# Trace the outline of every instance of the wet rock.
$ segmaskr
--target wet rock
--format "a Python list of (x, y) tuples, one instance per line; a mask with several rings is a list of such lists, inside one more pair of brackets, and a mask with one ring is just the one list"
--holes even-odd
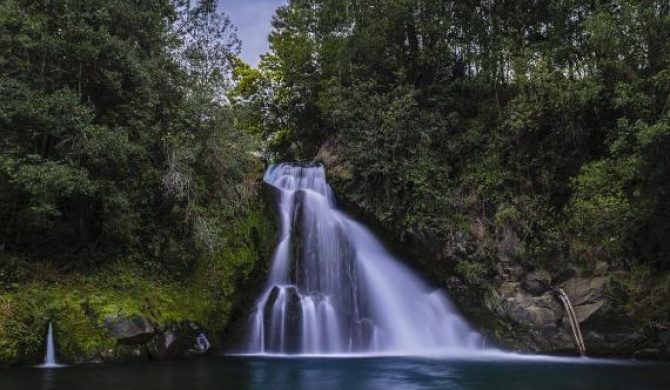
[(661, 357), (661, 351), (658, 349), (651, 348), (647, 349), (644, 349), (638, 350), (633, 353), (633, 357), (637, 359), (657, 359)]
[(114, 359), (114, 350), (112, 349), (108, 349), (101, 351), (98, 355), (98, 357), (102, 363), (112, 362)]
[(567, 294), (574, 308), (578, 322), (582, 323), (603, 307), (606, 298), (604, 293), (609, 286), (609, 277), (582, 278), (578, 277), (574, 277), (569, 279), (560, 286)]
[(207, 353), (210, 349), (211, 345), (204, 331), (197, 323), (186, 321), (179, 323), (171, 323), (164, 326), (160, 333), (156, 334), (147, 344), (148, 353), (152, 360), (157, 360), (161, 361), (178, 359), (190, 357)]
[(335, 142), (332, 138), (325, 143), (321, 146), (316, 155), (313, 162), (319, 162), (323, 163), (326, 167), (331, 167), (335, 165), (338, 159), (339, 151)]
[(659, 345), (666, 349), (670, 350), (670, 330), (664, 330), (659, 332), (657, 338), (658, 336)]
[(197, 354), (203, 354), (207, 353), (210, 349), (211, 347), (211, 343), (207, 337), (204, 333), (200, 333), (196, 338), (196, 342), (195, 343), (192, 347), (192, 351)]
[(597, 351), (603, 351), (608, 349), (609, 344), (604, 335), (598, 332), (590, 330), (592, 331), (583, 332), (584, 340), (590, 351), (594, 350)]
[(503, 253), (497, 253), (498, 261), (494, 267), (495, 272), (497, 276), (501, 277), (503, 282), (516, 283), (521, 282), (525, 274), (525, 270), (519, 265), (511, 260), (507, 254)]
[(605, 336), (605, 340), (609, 345), (609, 349), (616, 351), (629, 351), (634, 349), (645, 341), (645, 337), (639, 334), (635, 333), (608, 333), (603, 336)]
[(631, 356), (636, 351), (650, 348), (655, 350), (656, 347), (647, 346), (646, 337), (640, 334), (632, 332), (630, 333), (623, 333), (607, 332), (607, 329), (602, 329), (602, 331), (588, 330), (584, 331), (584, 338), (587, 349), (587, 354), (595, 356)]
[(549, 273), (545, 271), (538, 270), (529, 273), (524, 276), (523, 280), (521, 285), (523, 289), (531, 294), (531, 295), (538, 296), (543, 294), (550, 290), (551, 280)]
[(171, 360), (194, 356), (207, 353), (211, 347), (205, 331), (199, 324), (189, 321), (185, 321), (177, 323), (167, 323), (160, 327), (155, 325), (145, 317), (138, 316), (129, 318), (121, 316), (104, 318), (103, 324), (117, 341), (117, 345), (112, 354), (107, 351), (99, 353), (94, 360), (102, 362), (110, 361), (127, 362), (151, 360)]
[(670, 331), (665, 330), (660, 332), (657, 337), (658, 339), (658, 344), (657, 344), (661, 350), (661, 354), (664, 359), (670, 359)]
[[(271, 291), (264, 309), (264, 323), (267, 349), (272, 351), (294, 353), (299, 352), (301, 343), (302, 309), (301, 298), (295, 286), (279, 287), (275, 286)], [(279, 312), (283, 312), (285, 322), (284, 325), (285, 337), (282, 344), (282, 339), (278, 331), (281, 316), (274, 316)]]
[(568, 353), (574, 353), (576, 348), (562, 307), (551, 289), (540, 295), (533, 295), (524, 289), (521, 282), (504, 282), (495, 290), (488, 295), (484, 303), (489, 310), (497, 315), (513, 332), (508, 331), (500, 332), (495, 336), (502, 340), (502, 344), (525, 351), (538, 351)]
[(117, 344), (117, 345), (114, 351), (114, 360), (118, 362), (126, 363), (133, 362), (140, 362), (149, 360), (149, 355), (147, 349), (144, 345)]
[(110, 316), (105, 318), (103, 321), (103, 326), (107, 328), (115, 339), (122, 343), (137, 344), (146, 342), (152, 338), (155, 332), (155, 327), (147, 318), (139, 316), (127, 318), (129, 317), (118, 316), (114, 317)]
[(560, 309), (552, 294), (548, 293), (538, 297), (535, 297), (521, 293), (517, 293), (514, 297), (508, 298), (503, 306), (505, 311), (512, 319), (520, 324), (538, 329), (541, 333), (546, 334), (555, 332), (558, 319), (560, 316)]

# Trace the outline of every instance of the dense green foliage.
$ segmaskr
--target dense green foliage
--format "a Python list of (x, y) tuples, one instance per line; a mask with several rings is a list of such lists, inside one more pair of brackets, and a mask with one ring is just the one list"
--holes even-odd
[(109, 314), (141, 314), (158, 323), (180, 320), (197, 320), (214, 332), (223, 330), (261, 272), (273, 237), (272, 221), (258, 191), (263, 166), (253, 152), (258, 149), (256, 137), (237, 124), (245, 112), (235, 110), (226, 98), (241, 45), (227, 16), (216, 10), (216, 1), (116, 0), (9, 0), (0, 2), (0, 366), (38, 357), (47, 320), (54, 320), (60, 351), (68, 360), (86, 359), (114, 345), (108, 334), (100, 329), (100, 321)]
[(213, 2), (203, 2), (193, 9), (163, 0), (141, 2), (71, 1), (40, 2), (13, 0), (1, 4), (0, 115), (1, 148), (0, 171), (0, 243), (6, 253), (56, 260), (73, 269), (110, 257), (131, 256), (141, 259), (144, 267), (159, 266), (178, 271), (192, 264), (198, 250), (213, 250), (218, 244), (221, 222), (238, 214), (254, 188), (247, 178), (259, 168), (250, 152), (254, 147), (251, 137), (233, 129), (234, 114), (223, 97), (232, 62), (240, 47), (229, 20), (214, 9)]
[[(292, 0), (277, 11), (270, 40), (272, 50), (257, 73), (246, 75), (247, 85), (257, 85), (245, 96), (261, 111), (256, 120), (273, 153), (281, 157), (311, 159), (325, 142), (339, 157), (339, 193), (405, 238), (420, 237), (437, 242), (446, 268), (451, 267), (475, 284), (485, 284), (498, 264), (511, 261), (558, 271), (570, 262), (588, 271), (599, 261), (607, 262), (618, 281), (618, 297), (631, 304), (647, 296), (668, 294), (663, 274), (670, 270), (670, 205), (668, 197), (670, 124), (667, 110), (670, 87), (670, 7), (665, 1), (611, 0), (530, 1), (318, 0)], [(477, 244), (466, 260), (449, 263), (454, 246), (465, 236), (473, 237)], [(668, 313), (659, 302), (644, 306), (655, 313), (637, 317), (670, 325)]]

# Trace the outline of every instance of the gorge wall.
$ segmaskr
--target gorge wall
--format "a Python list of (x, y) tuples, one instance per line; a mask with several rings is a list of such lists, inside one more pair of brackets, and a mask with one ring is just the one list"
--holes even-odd
[(486, 232), (493, 224), (481, 215), (464, 215), (463, 219), (467, 221), (452, 232), (442, 235), (419, 229), (409, 232), (400, 228), (400, 223), (380, 223), (375, 210), (362, 202), (359, 194), (352, 190), (356, 185), (350, 167), (339, 155), (340, 151), (335, 142), (328, 142), (319, 152), (315, 160), (324, 163), (338, 199), (346, 211), (372, 226), (391, 248), (422, 274), (438, 286), (445, 289), (459, 308), (486, 338), (487, 342), (508, 349), (523, 352), (575, 355), (579, 353), (566, 311), (558, 296), (559, 289), (564, 290), (572, 303), (582, 332), (588, 356), (670, 359), (670, 332), (661, 326), (655, 326), (654, 317), (641, 311), (642, 318), (631, 318), (629, 307), (635, 305), (628, 290), (644, 282), (634, 271), (614, 267), (608, 262), (595, 259), (568, 259), (564, 253), (555, 253), (552, 257), (539, 261), (531, 256), (524, 256), (522, 239), (511, 226), (500, 234)]

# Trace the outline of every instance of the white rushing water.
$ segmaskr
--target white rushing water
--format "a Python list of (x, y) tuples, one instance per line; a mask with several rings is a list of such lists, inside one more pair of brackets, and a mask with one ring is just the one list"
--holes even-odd
[(432, 289), (416, 275), (386, 251), (372, 233), (337, 209), (332, 191), (326, 180), (324, 167), (317, 165), (278, 164), (269, 167), (263, 180), (276, 189), (281, 225), (280, 241), (276, 249), (266, 289), (257, 302), (250, 324), (245, 353), (256, 354), (294, 354), (317, 355), (357, 354), (467, 354), (482, 350), (482, 339), (459, 315), (443, 292)]
[(62, 367), (62, 365), (58, 364), (55, 357), (55, 349), (52, 323), (50, 322), (48, 326), (46, 341), (46, 350), (44, 359), (44, 363), (38, 366), (44, 368), (53, 368)]

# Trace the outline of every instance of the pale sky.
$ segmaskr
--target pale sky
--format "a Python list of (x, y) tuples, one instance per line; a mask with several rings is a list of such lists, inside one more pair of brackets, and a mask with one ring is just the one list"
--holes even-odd
[(218, 0), (219, 4), (219, 9), (229, 15), (233, 23), (238, 29), (238, 35), (242, 42), (242, 47), (241, 58), (250, 65), (256, 66), (260, 60), (259, 56), (269, 50), (268, 42), (267, 38), (271, 29), (270, 23), (276, 9), (286, 3), (286, 0)]

